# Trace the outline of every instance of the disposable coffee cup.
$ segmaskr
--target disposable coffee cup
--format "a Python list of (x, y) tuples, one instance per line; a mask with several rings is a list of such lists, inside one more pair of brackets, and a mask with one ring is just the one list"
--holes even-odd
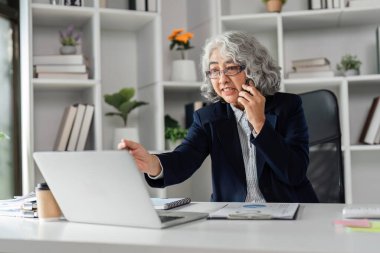
[(37, 201), (37, 209), (39, 220), (44, 221), (55, 221), (60, 219), (62, 215), (62, 213), (54, 197), (47, 184), (48, 183), (39, 183), (35, 189)]

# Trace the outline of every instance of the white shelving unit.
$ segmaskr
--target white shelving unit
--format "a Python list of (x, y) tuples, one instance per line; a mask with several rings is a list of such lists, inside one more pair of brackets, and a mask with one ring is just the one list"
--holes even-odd
[[(135, 87), (137, 91), (137, 100), (143, 100), (147, 96), (145, 87), (157, 87), (157, 83), (161, 80), (161, 58), (160, 54), (161, 36), (161, 24), (160, 9), (156, 12), (145, 12), (126, 10), (125, 5), (126, 1), (117, 0), (112, 1), (113, 8), (100, 8), (97, 0), (84, 2), (86, 6), (74, 7), (59, 5), (52, 5), (46, 0), (36, 0), (23, 2), (22, 13), (28, 22), (26, 42), (21, 45), (29, 47), (28, 68), (30, 75), (28, 80), (23, 82), (24, 87), (28, 86), (29, 93), (22, 95), (30, 100), (29, 113), (23, 112), (23, 125), (28, 127), (28, 132), (24, 135), (23, 148), (24, 173), (23, 180), (23, 189), (25, 193), (31, 191), (36, 184), (43, 180), (39, 172), (34, 166), (32, 155), (34, 151), (52, 151), (64, 108), (72, 103), (87, 103), (94, 104), (95, 108), (94, 120), (91, 128), (86, 150), (104, 150), (112, 148), (113, 128), (122, 127), (122, 123), (119, 119), (105, 117), (104, 112), (114, 110), (103, 102), (104, 94), (113, 93), (123, 87)], [(82, 33), (81, 43), (78, 47), (80, 53), (88, 58), (89, 80), (40, 79), (33, 78), (33, 55), (50, 55), (59, 54), (59, 32), (70, 24)], [(129, 125), (144, 129), (143, 125), (151, 124), (157, 103), (148, 100), (150, 104), (132, 113), (129, 118)], [(156, 149), (155, 132), (152, 132), (151, 136), (143, 134), (141, 140), (149, 149)], [(156, 92), (148, 96), (156, 96)]]
[[(282, 68), (282, 91), (294, 93), (300, 93), (317, 89), (327, 89), (332, 91), (336, 94), (340, 108), (340, 113), (342, 136), (342, 149), (344, 153), (346, 203), (380, 203), (380, 197), (371, 193), (380, 191), (380, 187), (377, 182), (377, 178), (380, 178), (379, 161), (380, 145), (362, 145), (357, 142), (373, 98), (380, 95), (380, 76), (377, 72), (375, 28), (380, 25), (380, 8), (376, 7), (360, 8), (352, 8), (346, 7), (346, 1), (341, 0), (339, 9), (308, 10), (308, 1), (298, 0), (288, 1), (283, 7), (282, 13), (267, 13), (261, 0), (246, 1), (242, 0), (218, 0), (217, 16), (219, 20), (219, 32), (231, 30), (241, 30), (251, 32), (269, 49)], [(362, 62), (361, 75), (353, 77), (314, 78), (304, 79), (287, 79), (287, 74), (291, 69), (291, 61), (296, 59), (320, 57), (326, 57), (330, 60), (332, 68), (336, 66), (342, 56), (348, 53), (355, 54)]]

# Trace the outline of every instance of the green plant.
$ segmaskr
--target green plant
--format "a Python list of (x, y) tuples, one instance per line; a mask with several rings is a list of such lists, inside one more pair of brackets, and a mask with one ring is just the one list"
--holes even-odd
[(81, 33), (76, 31), (74, 25), (69, 25), (65, 30), (61, 30), (59, 31), (60, 37), (60, 41), (63, 46), (76, 46), (78, 43), (81, 37)]
[(337, 64), (337, 70), (342, 71), (346, 71), (351, 69), (359, 71), (360, 67), (362, 63), (361, 62), (357, 57), (357, 56), (349, 54), (345, 54), (341, 59), (341, 60), (340, 64)]
[[(279, 0), (283, 3), (281, 4), (285, 4), (287, 0)], [(271, 0), (261, 0), (264, 2), (262, 3), (266, 3)]]
[(167, 139), (173, 142), (178, 141), (176, 140), (184, 139), (186, 136), (188, 132), (188, 130), (181, 127), (177, 121), (168, 115), (165, 115), (165, 139)]
[(134, 109), (140, 106), (149, 104), (147, 102), (132, 100), (131, 100), (135, 94), (135, 92), (134, 88), (122, 88), (122, 89), (115, 93), (111, 94), (105, 94), (104, 97), (105, 102), (118, 110), (118, 112), (109, 112), (104, 115), (109, 116), (120, 116), (124, 122), (124, 126), (127, 126), (127, 121), (129, 113)]

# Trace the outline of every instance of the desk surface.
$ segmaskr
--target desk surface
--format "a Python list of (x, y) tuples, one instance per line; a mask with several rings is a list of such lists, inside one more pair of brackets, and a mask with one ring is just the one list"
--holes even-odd
[[(155, 253), (186, 252), (287, 252), (291, 253), (304, 252), (322, 253), (333, 252), (368, 252), (379, 253), (380, 237), (379, 233), (347, 232), (334, 226), (332, 222), (336, 219), (342, 219), (341, 211), (344, 205), (338, 204), (301, 204), (296, 220), (265, 220), (248, 221), (228, 220), (201, 220), (161, 230), (87, 224), (73, 223), (64, 221), (54, 222), (40, 222), (36, 219), (28, 219), (5, 217), (0, 217), (0, 252), (108, 252), (150, 252)], [(196, 203), (176, 210), (209, 212), (221, 208), (221, 203)]]

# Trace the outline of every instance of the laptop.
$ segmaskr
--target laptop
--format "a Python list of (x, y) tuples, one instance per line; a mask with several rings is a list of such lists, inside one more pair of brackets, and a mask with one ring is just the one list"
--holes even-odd
[(68, 221), (76, 222), (126, 226), (152, 228), (163, 228), (207, 217), (207, 213), (164, 211), (156, 211), (153, 206), (141, 172), (140, 172), (129, 152), (123, 151), (95, 151), (61, 152), (36, 152), (32, 155), (37, 165), (50, 188), (65, 217)]

